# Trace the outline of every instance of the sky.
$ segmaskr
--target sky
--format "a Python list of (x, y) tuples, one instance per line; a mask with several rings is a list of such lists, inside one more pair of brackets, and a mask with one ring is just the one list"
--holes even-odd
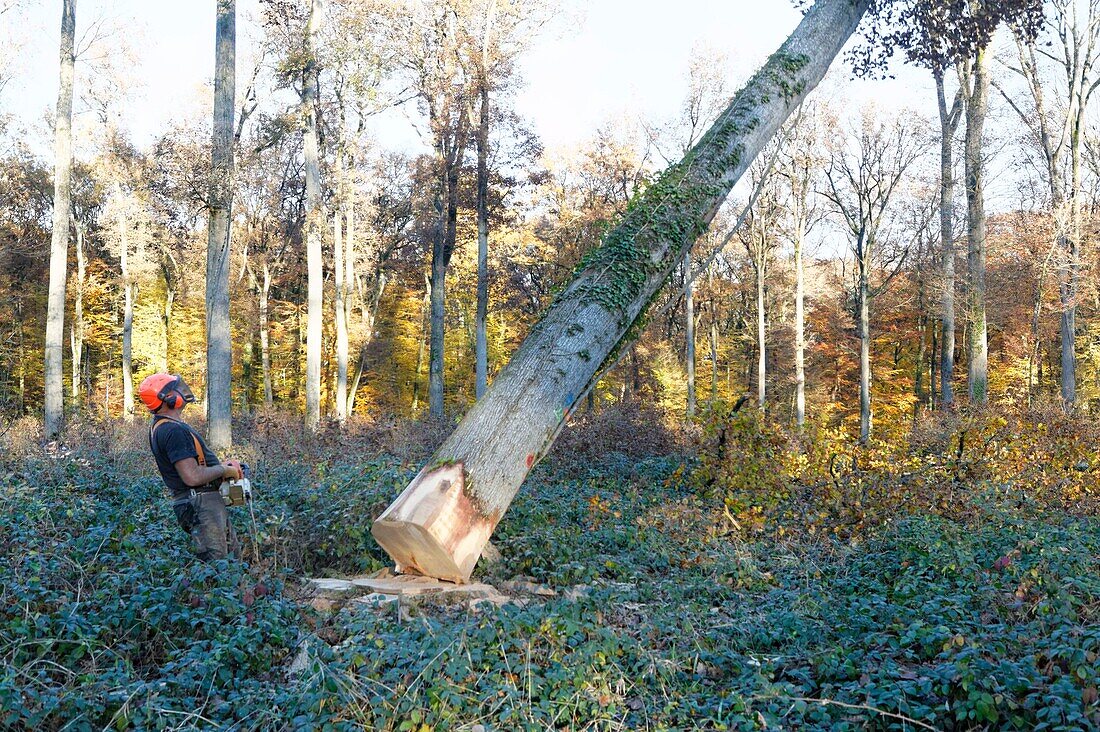
[[(735, 87), (774, 51), (800, 19), (788, 0), (564, 0), (565, 9), (535, 41), (520, 67), (525, 84), (515, 100), (518, 111), (532, 124), (548, 148), (567, 147), (585, 141), (604, 122), (626, 112), (664, 121), (676, 114), (684, 93), (689, 58), (695, 46), (711, 47), (729, 54), (731, 87)], [(87, 38), (98, 20), (133, 50), (133, 58), (124, 63), (133, 88), (125, 119), (137, 142), (147, 142), (199, 96), (212, 75), (215, 0), (80, 0), (77, 10), (77, 38)], [(19, 44), (16, 79), (4, 90), (0, 103), (29, 125), (43, 129), (56, 98), (60, 0), (22, 0), (27, 7), (17, 23), (0, 16), (0, 42)], [(844, 90), (861, 104), (871, 99), (886, 107), (905, 106), (918, 90), (932, 107), (931, 86), (914, 71), (900, 81), (862, 82)], [(377, 133), (381, 145), (415, 148), (418, 139), (408, 123), (417, 117), (413, 105), (381, 119)], [(238, 77), (249, 72), (257, 0), (238, 0)]]
[[(591, 139), (602, 124), (632, 114), (657, 124), (677, 115), (685, 92), (689, 61), (695, 47), (708, 47), (728, 55), (729, 88), (736, 89), (787, 37), (801, 17), (789, 0), (557, 0), (563, 10), (532, 43), (520, 65), (523, 84), (515, 99), (516, 109), (536, 131), (549, 152), (576, 147)], [(125, 104), (125, 124), (138, 144), (149, 143), (183, 114), (209, 99), (213, 64), (215, 0), (78, 0), (77, 39), (89, 37), (101, 21), (133, 54), (121, 63), (133, 87)], [(0, 94), (0, 113), (12, 113), (25, 124), (33, 149), (48, 159), (51, 142), (49, 121), (56, 98), (61, 0), (21, 0), (24, 10), (16, 23), (0, 14), (0, 44), (16, 50), (16, 77)], [(833, 98), (842, 112), (855, 117), (866, 104), (888, 113), (923, 116), (932, 135), (938, 132), (934, 91), (929, 73), (899, 64), (892, 69), (895, 79), (854, 81), (845, 61), (839, 60), (816, 94)], [(989, 162), (986, 206), (992, 213), (1020, 206), (1014, 155), (1003, 142), (1016, 136), (1019, 122), (1009, 114), (997, 114), (998, 100), (994, 94), (990, 136), (1000, 152)], [(425, 149), (422, 124), (415, 103), (375, 117), (374, 137), (381, 147), (414, 152)], [(252, 64), (259, 0), (238, 0), (238, 94), (242, 93)], [(78, 63), (78, 87), (83, 83)]]

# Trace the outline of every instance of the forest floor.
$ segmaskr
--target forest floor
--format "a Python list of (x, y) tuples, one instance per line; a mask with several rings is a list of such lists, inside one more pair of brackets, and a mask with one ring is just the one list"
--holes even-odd
[(364, 729), (396, 730), (691, 729), (1083, 729), (1100, 727), (1100, 519), (1038, 504), (1001, 485), (979, 482), (953, 489), (952, 501), (969, 507), (955, 516), (903, 511), (855, 532), (789, 517), (813, 514), (813, 503), (786, 501), (782, 525), (765, 516), (751, 529), (722, 503), (692, 488), (681, 459), (606, 455), (600, 462), (550, 460), (537, 468), (493, 538), (503, 557), (475, 576), (500, 588), (517, 579), (539, 590), (504, 605), (433, 602), (347, 606), (326, 612), (308, 604), (303, 577), (362, 575), (387, 566), (369, 534), (370, 522), (414, 474), (417, 461), (388, 454), (361, 457), (333, 447), (326, 458), (288, 458), (286, 446), (269, 445), (251, 456), (259, 488), (254, 513), (235, 511), (249, 562), (206, 565), (191, 560), (158, 481), (143, 453), (80, 448), (64, 456), (8, 455), (0, 475), (0, 729)]

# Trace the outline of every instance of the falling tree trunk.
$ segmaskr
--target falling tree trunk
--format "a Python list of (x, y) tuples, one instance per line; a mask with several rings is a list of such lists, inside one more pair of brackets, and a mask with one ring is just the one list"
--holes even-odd
[(344, 252), (345, 247), (342, 226), (343, 212), (338, 209), (334, 214), (334, 240), (335, 318), (337, 370), (336, 379), (335, 415), (338, 422), (343, 424), (347, 418), (348, 339), (347, 312), (345, 306), (346, 290)]
[(858, 261), (859, 272), (858, 279), (857, 305), (858, 311), (857, 328), (860, 345), (860, 443), (865, 446), (869, 443), (872, 426), (871, 397), (871, 376), (869, 310), (871, 294), (869, 282), (870, 243), (864, 241), (860, 246)]
[(957, 93), (952, 108), (948, 109), (945, 95), (943, 71), (939, 70), (935, 75), (941, 130), (940, 191), (940, 217), (943, 287), (941, 305), (941, 347), (940, 372), (941, 406), (950, 408), (954, 399), (953, 383), (955, 340), (955, 254), (953, 225), (954, 209), (954, 137), (960, 117), (962, 89)]
[(305, 123), (304, 146), (306, 201), (307, 297), (306, 363), (305, 396), (306, 411), (305, 418), (307, 428), (316, 431), (320, 423), (323, 294), (323, 271), (321, 231), (321, 198), (317, 107), (318, 75), (316, 56), (316, 42), (321, 20), (322, 0), (312, 0), (306, 36), (307, 54), (301, 101), (303, 118)]
[(685, 289), (685, 352), (687, 383), (687, 400), (686, 411), (688, 418), (694, 416), (696, 408), (695, 353), (694, 285), (691, 280), (691, 258), (689, 249), (684, 253), (683, 267), (684, 277), (688, 280)]
[(805, 225), (802, 216), (799, 216), (794, 239), (795, 293), (795, 333), (796, 423), (800, 429), (805, 423), (805, 367), (804, 363), (805, 349), (804, 318), (804, 284), (803, 241), (805, 234)]
[(83, 313), (83, 299), (86, 277), (86, 261), (84, 253), (84, 227), (78, 221), (75, 226), (76, 234), (75, 250), (77, 265), (77, 280), (74, 301), (74, 318), (70, 330), (70, 340), (72, 365), (71, 394), (74, 405), (79, 409), (81, 404), (80, 395), (80, 387), (81, 365), (83, 361), (83, 352), (85, 327)]
[(818, 82), (865, 12), (869, 0), (820, 0), (806, 14), (794, 34), (737, 95), (700, 142), (644, 192), (558, 297), (476, 404), (412, 483), (375, 523), (372, 532), (400, 568), (456, 581), (467, 580), (492, 530), (500, 520), (528, 472), (550, 446), (573, 407), (589, 389), (594, 376), (644, 312), (693, 241), (704, 232), (730, 190), (778, 129)]
[(134, 409), (132, 358), (132, 338), (134, 307), (133, 296), (134, 284), (130, 275), (128, 263), (129, 233), (129, 224), (120, 194), (119, 230), (120, 238), (120, 266), (123, 290), (122, 366), (123, 396), (123, 417), (128, 422), (133, 420)]
[(63, 418), (64, 403), (63, 386), (63, 341), (70, 217), (72, 146), (71, 126), (74, 70), (75, 0), (63, 0), (61, 26), (59, 90), (56, 110), (54, 151), (55, 155), (53, 215), (44, 357), (44, 419), (47, 438), (53, 439), (59, 435)]
[(965, 143), (966, 190), (968, 205), (968, 261), (969, 383), (970, 399), (973, 404), (986, 404), (988, 389), (987, 360), (987, 336), (985, 302), (986, 219), (984, 207), (984, 179), (982, 153), (982, 137), (987, 110), (990, 82), (988, 74), (988, 53), (982, 49), (975, 59), (971, 91), (967, 105)]
[(233, 185), (235, 78), (235, 0), (217, 0), (212, 149), (212, 173), (210, 189), (206, 273), (206, 316), (207, 358), (206, 395), (209, 443), (215, 451), (224, 451), (232, 445), (231, 413), (232, 345), (230, 322), (229, 274), (230, 266), (230, 231)]
[(477, 139), (477, 190), (476, 195), (478, 242), (477, 304), (476, 325), (476, 398), (480, 400), (487, 388), (487, 337), (486, 326), (488, 306), (488, 167), (489, 101), (488, 83), (483, 71), (479, 86), (481, 99), (479, 128)]

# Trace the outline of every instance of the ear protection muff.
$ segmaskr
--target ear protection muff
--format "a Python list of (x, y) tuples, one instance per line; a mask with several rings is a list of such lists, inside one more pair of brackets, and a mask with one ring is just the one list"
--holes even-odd
[(178, 376), (164, 385), (157, 395), (161, 402), (170, 409), (175, 409), (182, 405), (183, 399), (178, 390), (182, 378)]

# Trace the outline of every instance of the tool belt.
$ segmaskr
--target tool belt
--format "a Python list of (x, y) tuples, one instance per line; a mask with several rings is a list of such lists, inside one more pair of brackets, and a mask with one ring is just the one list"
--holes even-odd
[(173, 506), (192, 500), (199, 494), (215, 492), (220, 492), (220, 486), (216, 484), (212, 483), (199, 487), (190, 489), (186, 492), (178, 493), (174, 494), (171, 502)]

